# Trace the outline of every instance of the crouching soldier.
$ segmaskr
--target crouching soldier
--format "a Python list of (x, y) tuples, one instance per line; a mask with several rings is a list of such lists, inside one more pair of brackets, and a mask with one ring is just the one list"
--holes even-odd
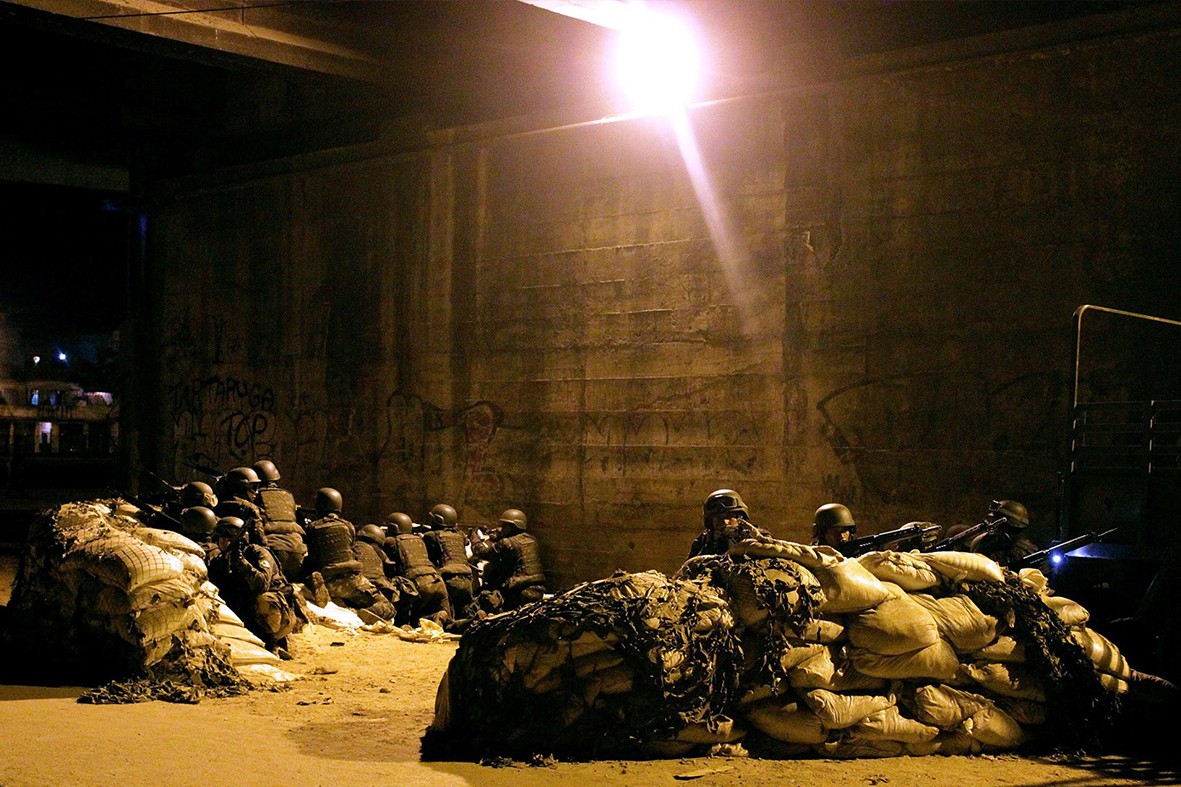
[(222, 599), (241, 617), (247, 628), (262, 639), (268, 649), (275, 650), (286, 645), (286, 636), (295, 629), (298, 621), (291, 586), (286, 581), (274, 557), (262, 543), (261, 527), (245, 525), (239, 518), (228, 517), (218, 521), (219, 539), (224, 539), (233, 527), (240, 531), (209, 564), (209, 578), (219, 589)]
[(205, 553), (205, 559), (207, 564), (219, 551), (216, 544), (216, 538), (214, 534), (218, 519), (211, 509), (203, 506), (193, 506), (183, 510), (180, 515), (181, 533), (202, 547)]
[(410, 612), (411, 622), (418, 618), (428, 618), (446, 629), (451, 625), (452, 615), (447, 592), (447, 588), (430, 558), (423, 536), (413, 533), (413, 524), (408, 517), (396, 521), (398, 532), (394, 539), (392, 559), (397, 564), (397, 574), (413, 583), (418, 593), (417, 604)]
[(296, 518), (297, 507), (292, 493), (276, 485), (281, 477), (277, 468), (271, 460), (260, 460), (254, 464), (253, 469), (260, 480), (255, 501), (262, 512), (267, 545), (271, 549), (289, 580), (296, 581), (303, 577), (303, 564), (308, 554), (304, 538), (306, 534)]
[(472, 615), (471, 607), (475, 593), (473, 571), (468, 559), (466, 538), (457, 531), (457, 513), (453, 507), (446, 504), (438, 504), (431, 509), (428, 518), (431, 528), (423, 537), (431, 560), (438, 570), (446, 586), (454, 625), (462, 627)]
[(499, 593), (503, 600), (503, 610), (508, 611), (530, 602), (542, 599), (546, 591), (544, 574), (541, 563), (539, 546), (535, 538), (527, 532), (527, 517), (521, 510), (509, 509), (500, 514), (499, 529), (495, 537), (486, 541), (477, 541), (472, 545), (475, 558), (489, 561), (485, 571), (482, 595)]
[[(315, 505), (316, 519), (306, 526), (308, 541), (308, 566), (311, 572), (318, 573), (331, 600), (343, 606), (367, 610), (379, 618), (390, 620), (394, 611), (392, 606), (363, 574), (361, 564), (354, 556), (355, 526), (341, 516), (342, 498), (337, 490), (325, 487), (317, 491)], [(316, 581), (314, 573), (310, 581), (315, 585)]]

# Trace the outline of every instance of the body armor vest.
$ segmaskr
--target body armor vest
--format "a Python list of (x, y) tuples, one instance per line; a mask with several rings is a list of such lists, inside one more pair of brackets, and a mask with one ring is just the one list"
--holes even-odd
[[(296, 503), (293, 496), (289, 491), (276, 487), (267, 487), (259, 490), (257, 499), (258, 503), (264, 514), (267, 532), (299, 532), (303, 535), (303, 530), (297, 525), (296, 512)], [(297, 530), (293, 531), (288, 527), (274, 529), (271, 524), (286, 523), (296, 524)]]
[(395, 537), (399, 566), (402, 574), (411, 580), (429, 574), (437, 574), (436, 568), (430, 559), (423, 537), (412, 534), (400, 534)]
[(379, 548), (368, 542), (359, 540), (353, 545), (354, 555), (361, 565), (362, 574), (372, 581), (385, 580), (385, 562), (384, 557)]
[(517, 554), (517, 564), (515, 570), (510, 573), (508, 579), (516, 579), (519, 584), (544, 584), (544, 574), (542, 568), (538, 543), (533, 537), (526, 533), (519, 533), (500, 542)]
[(327, 516), (308, 525), (307, 532), (308, 559), (311, 570), (320, 570), (326, 567), (353, 560), (352, 546), (355, 532), (353, 525), (346, 520), (333, 516)]
[(466, 541), (462, 534), (455, 530), (437, 530), (424, 536), (436, 564), (443, 575), (452, 575), (459, 574), (470, 575), (472, 571), (466, 552)]

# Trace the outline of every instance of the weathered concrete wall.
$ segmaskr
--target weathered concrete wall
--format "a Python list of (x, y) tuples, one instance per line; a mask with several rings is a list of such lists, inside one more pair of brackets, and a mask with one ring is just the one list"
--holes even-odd
[(1049, 530), (1068, 423), (1071, 312), (1085, 301), (1176, 317), (1180, 129), (1176, 125), (1181, 66), (1176, 30), (881, 71), (820, 87), (695, 110), (691, 122), (727, 235), (716, 244), (674, 135), (665, 121), (632, 121), (530, 133), (450, 135), (423, 152), (317, 166), (184, 195), (157, 211), (152, 246), (160, 333), (159, 405), (146, 461), (179, 478), (189, 475), (181, 462), (200, 450), (225, 466), (271, 456), (303, 501), (321, 484), (339, 487), (353, 519), (367, 521), (399, 508), (417, 516), (438, 499), (456, 504), (464, 522), (487, 520), (511, 505), (528, 511), (559, 586), (624, 569), (675, 569), (699, 527), (702, 497), (721, 485), (740, 489), (759, 523), (786, 537), (806, 538), (813, 509), (830, 500), (846, 501), (869, 531), (919, 518), (950, 522), (974, 519), (994, 495), (1021, 498)]

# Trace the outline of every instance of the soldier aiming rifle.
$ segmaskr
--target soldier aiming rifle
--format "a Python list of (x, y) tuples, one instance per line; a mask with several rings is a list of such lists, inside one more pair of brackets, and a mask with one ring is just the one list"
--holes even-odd
[(1081, 535), (1039, 551), (1029, 554), (1015, 562), (1011, 567), (1014, 571), (1023, 568), (1037, 568), (1047, 561), (1053, 565), (1060, 563), (1063, 557), (1073, 551), (1094, 542), (1100, 541), (1117, 531), (1119, 527), (1115, 527), (1100, 533), (1090, 531)]
[(846, 557), (856, 557), (871, 551), (876, 551), (888, 548), (899, 549), (909, 546), (918, 550), (930, 538), (934, 538), (942, 528), (939, 524), (924, 522), (911, 522), (898, 528), (873, 535), (853, 539), (835, 547)]

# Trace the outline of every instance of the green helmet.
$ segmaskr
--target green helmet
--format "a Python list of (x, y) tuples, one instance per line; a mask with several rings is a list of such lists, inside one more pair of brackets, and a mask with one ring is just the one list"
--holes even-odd
[(393, 512), (386, 517), (387, 526), (394, 529), (399, 534), (403, 534), (412, 532), (413, 526), (413, 519), (408, 515), (401, 512)]
[(813, 533), (815, 538), (822, 540), (823, 534), (831, 530), (855, 530), (856, 526), (851, 512), (846, 506), (836, 503), (828, 503), (818, 508), (814, 516)]
[(228, 497), (240, 496), (245, 497), (256, 491), (260, 481), (259, 477), (253, 468), (244, 466), (231, 469), (220, 481), (221, 496)]
[(737, 514), (743, 519), (748, 519), (748, 509), (741, 497), (736, 491), (729, 489), (719, 489), (710, 494), (706, 499), (703, 506), (703, 515), (706, 520), (719, 516), (724, 516), (730, 514)]
[(217, 522), (213, 531), (214, 538), (236, 538), (242, 531), (245, 526), (244, 521), (237, 517), (222, 517)]
[(431, 508), (428, 517), (431, 528), (435, 530), (444, 530), (454, 528), (458, 520), (458, 516), (456, 511), (451, 505), (440, 503)]
[(336, 489), (325, 487), (320, 489), (316, 492), (315, 503), (315, 509), (318, 516), (322, 517), (331, 514), (339, 514), (342, 510), (343, 503), (341, 494)]
[(510, 532), (525, 532), (527, 529), (527, 518), (523, 511), (516, 509), (507, 509), (499, 516), (499, 522), (502, 526), (506, 526)]
[(254, 463), (253, 468), (262, 483), (271, 483), (279, 481), (281, 477), (277, 468), (271, 460), (264, 459)]
[(210, 484), (199, 481), (188, 482), (179, 492), (179, 502), (182, 508), (203, 507), (211, 508), (217, 506), (217, 499)]
[(358, 530), (356, 537), (359, 540), (364, 540), (380, 547), (384, 544), (385, 538), (385, 534), (380, 527), (375, 524), (367, 524)]
[(216, 514), (210, 508), (203, 506), (193, 506), (184, 509), (181, 513), (180, 518), (185, 533), (203, 537), (210, 535), (214, 530), (218, 521)]
[(1006, 525), (1016, 530), (1021, 530), (1029, 526), (1029, 519), (1026, 507), (1021, 502), (1010, 500), (993, 500), (989, 508), (989, 515), (995, 517), (1005, 517)]

